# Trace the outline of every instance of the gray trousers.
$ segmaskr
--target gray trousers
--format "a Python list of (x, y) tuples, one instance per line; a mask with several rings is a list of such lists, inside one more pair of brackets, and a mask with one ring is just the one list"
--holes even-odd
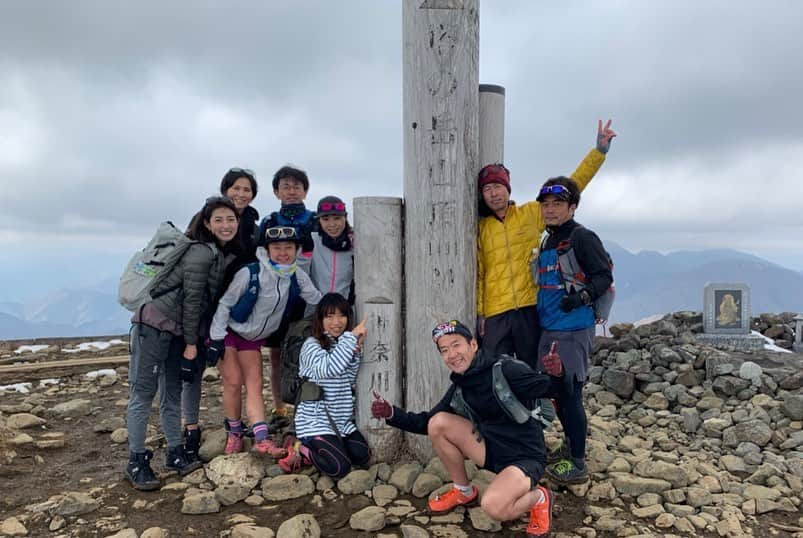
[(129, 380), (130, 388), (127, 412), (127, 425), (129, 437), (129, 448), (131, 452), (140, 453), (144, 451), (147, 426), (153, 401), (159, 388), (160, 395), (159, 408), (162, 427), (169, 448), (182, 445), (181, 412), (182, 383), (179, 377), (180, 369), (180, 360), (185, 346), (183, 337), (135, 322), (131, 332), (131, 350), (129, 370)]

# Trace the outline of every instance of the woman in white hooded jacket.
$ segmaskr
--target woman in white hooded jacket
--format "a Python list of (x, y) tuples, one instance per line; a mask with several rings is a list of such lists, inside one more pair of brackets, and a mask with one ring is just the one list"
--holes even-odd
[(232, 309), (252, 290), (252, 271), (247, 266), (240, 269), (220, 301), (210, 326), (210, 352), (222, 354), (224, 359), (219, 364), (223, 387), (223, 407), (229, 432), (225, 452), (229, 454), (241, 451), (243, 431), (241, 401), (242, 387), (246, 386), (246, 412), (252, 424), (255, 439), (254, 450), (279, 458), (286, 453), (271, 440), (265, 420), (265, 409), (262, 394), (263, 383), (261, 349), (265, 339), (279, 327), (291, 294), (296, 292), (309, 304), (317, 304), (321, 296), (306, 273), (295, 265), (299, 240), (293, 227), (273, 227), (266, 230), (257, 251), (259, 288), (253, 308), (245, 321), (237, 321), (232, 318)]

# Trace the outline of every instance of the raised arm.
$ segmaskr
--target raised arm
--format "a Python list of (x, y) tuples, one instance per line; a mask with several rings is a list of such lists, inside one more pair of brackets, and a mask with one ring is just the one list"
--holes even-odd
[(602, 165), (609, 150), (612, 138), (618, 135), (610, 128), (612, 121), (610, 119), (603, 127), (602, 120), (598, 120), (598, 127), (596, 148), (591, 150), (581, 162), (571, 176), (578, 184), (581, 191), (586, 187)]

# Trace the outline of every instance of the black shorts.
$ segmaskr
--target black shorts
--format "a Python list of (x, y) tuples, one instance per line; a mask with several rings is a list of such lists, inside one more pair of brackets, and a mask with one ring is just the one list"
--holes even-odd
[(505, 450), (496, 450), (486, 442), (486, 459), (482, 468), (486, 469), (497, 474), (507, 467), (512, 466), (518, 467), (526, 476), (530, 478), (532, 488), (536, 487), (544, 473), (544, 464), (535, 459), (529, 458), (521, 458), (511, 459), (509, 455), (505, 454)]

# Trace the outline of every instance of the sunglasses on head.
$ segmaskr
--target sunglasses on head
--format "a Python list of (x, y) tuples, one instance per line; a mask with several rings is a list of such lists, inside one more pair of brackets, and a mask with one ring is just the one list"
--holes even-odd
[(230, 168), (229, 172), (244, 174), (254, 179), (256, 178), (255, 174), (252, 170), (243, 168), (233, 167), (235, 168)]
[(567, 188), (562, 185), (551, 185), (542, 187), (539, 193), (539, 196), (546, 195), (555, 195), (559, 196), (564, 195), (571, 196), (571, 192)]
[(266, 230), (266, 237), (270, 239), (296, 239), (296, 230), (292, 227), (271, 227)]
[(324, 211), (322, 212), (331, 211), (345, 212), (346, 208), (345, 203), (337, 202), (324, 202), (319, 204), (318, 208), (319, 212)]

